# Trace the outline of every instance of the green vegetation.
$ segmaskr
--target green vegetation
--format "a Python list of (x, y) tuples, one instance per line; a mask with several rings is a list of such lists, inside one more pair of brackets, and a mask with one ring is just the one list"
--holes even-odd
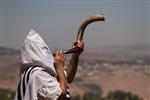
[(129, 92), (117, 91), (113, 92), (109, 92), (108, 96), (107, 97), (108, 100), (142, 100), (142, 98), (141, 98), (136, 95)]
[(9, 89), (4, 89), (0, 88), (0, 99), (3, 100), (13, 100), (14, 96), (15, 96), (15, 92)]
[(92, 93), (88, 93), (83, 96), (84, 97), (78, 96), (76, 96), (71, 99), (74, 100), (143, 100), (143, 99), (136, 95), (129, 92), (126, 92), (118, 90), (119, 91), (109, 92), (109, 94), (105, 97), (103, 97), (103, 96), (99, 94), (99, 96), (97, 93), (93, 93), (92, 91)]
[[(72, 100), (143, 100), (143, 99), (136, 95), (129, 92), (126, 92), (118, 90), (118, 91), (111, 92), (110, 91), (106, 97), (104, 97), (100, 94), (99, 94), (96, 92), (91, 92), (87, 93), (81, 97), (80, 95), (79, 97), (79, 95), (72, 98)], [(0, 99), (3, 100), (13, 100), (15, 95), (15, 92), (9, 89), (4, 89), (0, 88)]]
[(102, 90), (98, 85), (94, 84), (88, 84), (84, 85), (86, 87), (91, 91), (93, 92), (91, 93), (86, 94), (89, 95), (93, 96), (94, 93), (94, 96), (98, 95), (102, 95)]

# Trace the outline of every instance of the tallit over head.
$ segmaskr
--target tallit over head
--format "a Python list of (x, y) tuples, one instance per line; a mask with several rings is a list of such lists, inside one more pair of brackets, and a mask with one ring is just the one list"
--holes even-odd
[(51, 51), (47, 45), (44, 41), (42, 37), (35, 31), (32, 29), (28, 34), (24, 41), (23, 47), (21, 49), (21, 63), (26, 66), (22, 66), (21, 70), (22, 69), (27, 69), (24, 67), (27, 67), (29, 65), (36, 66), (34, 65), (39, 66), (45, 67), (49, 69), (50, 69), (51, 72), (55, 74), (56, 74), (56, 72), (54, 66), (54, 59)]

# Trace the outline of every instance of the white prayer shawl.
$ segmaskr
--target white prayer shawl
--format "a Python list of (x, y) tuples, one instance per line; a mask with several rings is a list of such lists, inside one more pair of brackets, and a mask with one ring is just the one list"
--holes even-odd
[[(53, 76), (42, 70), (45, 68), (39, 67), (30, 67), (29, 69), (22, 74), (19, 86), (18, 87), (15, 97), (15, 99), (13, 100), (57, 100), (61, 94), (62, 91), (58, 82), (56, 78), (56, 77)], [(29, 78), (28, 80), (28, 76), (29, 74)]]
[[(21, 60), (22, 64), (27, 65), (37, 65), (41, 66), (46, 67), (51, 70), (55, 75), (56, 73), (54, 66), (54, 59), (51, 51), (40, 35), (35, 31), (33, 30), (31, 30), (24, 41), (23, 48), (22, 46), (21, 53)], [(25, 67), (27, 66), (23, 66), (21, 67)], [(21, 68), (24, 69), (26, 68)]]
[[(36, 65), (37, 67), (31, 67), (24, 71), (21, 75), (21, 80), (17, 90), (16, 95), (14, 100), (57, 100), (59, 96), (60, 96), (62, 91), (60, 87), (60, 85), (55, 76), (56, 74), (53, 63), (54, 63), (54, 59), (50, 50), (42, 38), (38, 33), (33, 30), (31, 30), (24, 41), (24, 45), (22, 49), (21, 50), (21, 60), (22, 64), (29, 65)], [(53, 75), (50, 74), (44, 71), (43, 72), (44, 67), (50, 69), (50, 71)], [(69, 93), (66, 97), (68, 96), (69, 98)], [(39, 67), (37, 66), (41, 66), (43, 67)], [(69, 92), (69, 88), (67, 91)], [(25, 67), (27, 66), (22, 66)], [(26, 69), (26, 68), (22, 68), (25, 69)]]

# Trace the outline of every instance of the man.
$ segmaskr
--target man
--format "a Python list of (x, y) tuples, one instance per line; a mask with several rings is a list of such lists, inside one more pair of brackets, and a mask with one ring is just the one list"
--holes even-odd
[(72, 82), (75, 76), (78, 64), (79, 57), (82, 52), (84, 48), (84, 43), (81, 41), (76, 42), (74, 46), (77, 48), (80, 48), (79, 51), (75, 52), (72, 56), (69, 64), (66, 70), (66, 72), (64, 68), (64, 56), (61, 50), (57, 51), (55, 57), (53, 57), (51, 52), (47, 45), (40, 35), (33, 30), (31, 30), (26, 38), (24, 42), (24, 45), (21, 51), (21, 60), (22, 64), (21, 69), (21, 79), (16, 93), (15, 100), (70, 100), (70, 96), (68, 84)]

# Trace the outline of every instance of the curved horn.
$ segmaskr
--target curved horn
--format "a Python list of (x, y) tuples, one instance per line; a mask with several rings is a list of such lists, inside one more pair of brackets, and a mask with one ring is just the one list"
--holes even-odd
[[(87, 26), (88, 25), (94, 22), (99, 21), (104, 21), (105, 19), (103, 14), (97, 14), (94, 16), (90, 16), (86, 18), (86, 20), (82, 22), (80, 26), (77, 34), (76, 41), (82, 41), (83, 39), (83, 35), (85, 30)], [(74, 48), (67, 50), (63, 51), (63, 54), (73, 53), (79, 50), (79, 48)]]
[[(87, 26), (88, 25), (94, 22), (99, 21), (104, 21), (105, 19), (103, 14), (96, 14), (95, 16), (91, 16), (87, 17), (85, 21), (82, 22), (79, 28), (77, 35), (76, 41), (82, 41), (83, 39), (83, 35), (85, 30)], [(73, 53), (79, 50), (79, 48), (74, 48), (67, 50), (63, 51), (64, 54)]]
[(99, 21), (104, 21), (105, 19), (103, 14), (96, 14), (95, 16), (91, 16), (86, 18), (86, 20), (82, 22), (79, 28), (76, 40), (78, 41), (79, 39), (79, 41), (83, 40), (83, 35), (85, 30), (87, 26), (88, 25), (94, 22)]

